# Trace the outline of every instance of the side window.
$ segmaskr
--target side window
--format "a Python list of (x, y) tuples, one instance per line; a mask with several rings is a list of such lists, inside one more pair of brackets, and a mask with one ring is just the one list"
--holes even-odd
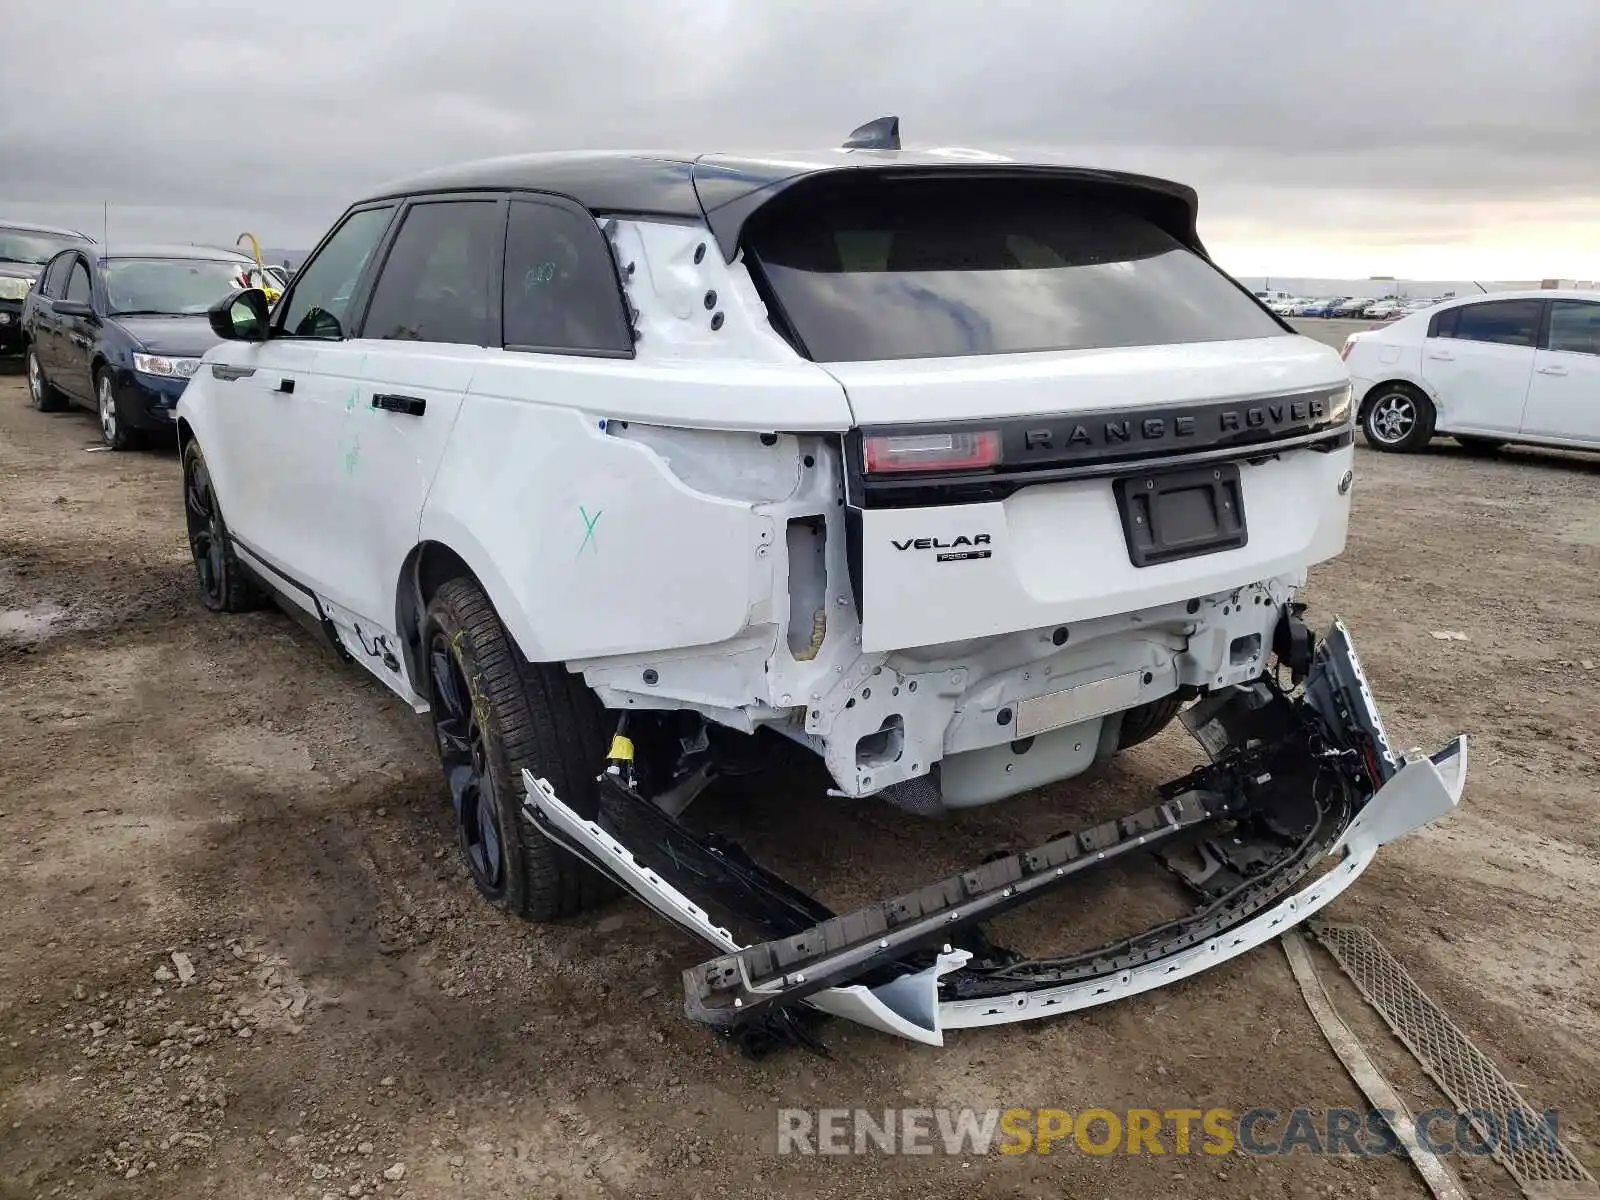
[(1580, 301), (1554, 301), (1551, 306), (1548, 348), (1553, 351), (1600, 355), (1600, 304)]
[(74, 256), (63, 299), (69, 302), (89, 304), (93, 298), (89, 272), (83, 258)]
[(41, 295), (51, 299), (62, 299), (67, 277), (77, 257), (71, 253), (63, 253), (52, 260), (41, 278), (40, 289)]
[(1515, 346), (1532, 347), (1535, 343), (1543, 301), (1535, 299), (1520, 299), (1476, 303), (1459, 308), (1454, 337), (1458, 339)]
[(506, 241), (503, 307), (504, 346), (513, 349), (613, 355), (631, 355), (633, 340), (626, 320), (613, 258), (594, 219), (553, 204), (515, 199), (511, 205)]
[(421, 202), (408, 210), (374, 288), (362, 332), (363, 337), (486, 346), (492, 344), (493, 311), (491, 289), (495, 259), (499, 253), (503, 223), (501, 203), (496, 200)]
[(381, 238), (392, 213), (391, 207), (358, 211), (350, 215), (297, 276), (291, 293), (281, 302), (276, 331), (279, 335), (337, 340), (346, 336), (344, 323), (356, 287), (365, 266)]
[(1427, 336), (1437, 338), (1452, 338), (1456, 336), (1457, 326), (1461, 309), (1453, 308), (1432, 316)]

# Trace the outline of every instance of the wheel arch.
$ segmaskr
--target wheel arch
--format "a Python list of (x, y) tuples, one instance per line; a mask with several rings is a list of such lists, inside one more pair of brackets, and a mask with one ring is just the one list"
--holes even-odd
[(396, 584), (396, 624), (408, 674), (418, 692), (426, 697), (429, 685), (427, 656), (423, 644), (424, 623), (429, 604), (443, 584), (452, 578), (468, 578), (484, 591), (515, 645), (529, 661), (539, 661), (524, 613), (509, 598), (510, 592), (502, 576), (489, 565), (489, 558), (469, 539), (454, 536), (447, 541), (440, 538), (424, 538), (405, 556)]
[(1358, 425), (1364, 420), (1370, 402), (1386, 388), (1402, 385), (1421, 392), (1438, 412), (1439, 404), (1435, 391), (1422, 380), (1407, 373), (1399, 373), (1382, 378), (1367, 388), (1358, 401), (1355, 418)]

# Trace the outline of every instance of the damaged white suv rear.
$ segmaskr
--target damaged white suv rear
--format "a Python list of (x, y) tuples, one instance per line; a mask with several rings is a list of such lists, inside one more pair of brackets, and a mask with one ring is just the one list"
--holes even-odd
[[(1336, 351), (1297, 335), (1210, 261), (1196, 234), (1194, 192), (1159, 179), (962, 151), (901, 151), (893, 120), (864, 127), (839, 151), (777, 158), (590, 153), (528, 156), (456, 167), (378, 191), (348, 209), (270, 312), (260, 292), (238, 292), (211, 314), (226, 342), (207, 354), (178, 407), (190, 543), (208, 606), (232, 612), (272, 596), (432, 720), (470, 874), (486, 897), (534, 920), (569, 915), (622, 886), (713, 948), (683, 975), (688, 1014), (747, 1040), (809, 1036), (805, 1017), (828, 1012), (928, 1043), (949, 1029), (1067, 1012), (1187, 976), (1253, 947), (1327, 903), (1362, 871), (1379, 845), (1451, 810), (1465, 782), (1464, 738), (1429, 756), (1391, 750), (1346, 631), (1313, 637), (1294, 598), (1309, 568), (1344, 549), (1352, 480), (1353, 431), (1348, 377)], [(757, 862), (685, 809), (721, 773), (760, 762), (774, 734), (819, 755), (832, 779), (817, 806), (868, 796), (921, 820), (1078, 776), (1181, 714), (1212, 763), (1161, 788), (1145, 808), (841, 914)], [(1193, 908), (1110, 945), (1039, 958), (997, 944), (982, 923), (1128, 856), (1154, 854), (1178, 876)]]

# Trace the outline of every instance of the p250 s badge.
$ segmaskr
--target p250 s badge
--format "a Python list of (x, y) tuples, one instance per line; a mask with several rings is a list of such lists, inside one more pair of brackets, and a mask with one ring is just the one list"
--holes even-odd
[(992, 538), (987, 534), (976, 534), (971, 536), (959, 535), (947, 541), (936, 537), (927, 538), (891, 539), (891, 543), (897, 551), (933, 551), (937, 562), (959, 561), (990, 558), (992, 553), (989, 547)]

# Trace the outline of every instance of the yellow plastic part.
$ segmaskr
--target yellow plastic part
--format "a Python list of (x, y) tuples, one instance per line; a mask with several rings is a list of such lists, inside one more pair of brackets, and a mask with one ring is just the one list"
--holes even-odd
[(795, 661), (811, 661), (816, 657), (825, 639), (827, 619), (827, 610), (820, 608), (814, 613), (813, 627), (810, 643), (806, 649), (798, 653), (792, 655)]
[(619, 734), (614, 736), (607, 757), (610, 761), (634, 761), (634, 747), (631, 739)]

